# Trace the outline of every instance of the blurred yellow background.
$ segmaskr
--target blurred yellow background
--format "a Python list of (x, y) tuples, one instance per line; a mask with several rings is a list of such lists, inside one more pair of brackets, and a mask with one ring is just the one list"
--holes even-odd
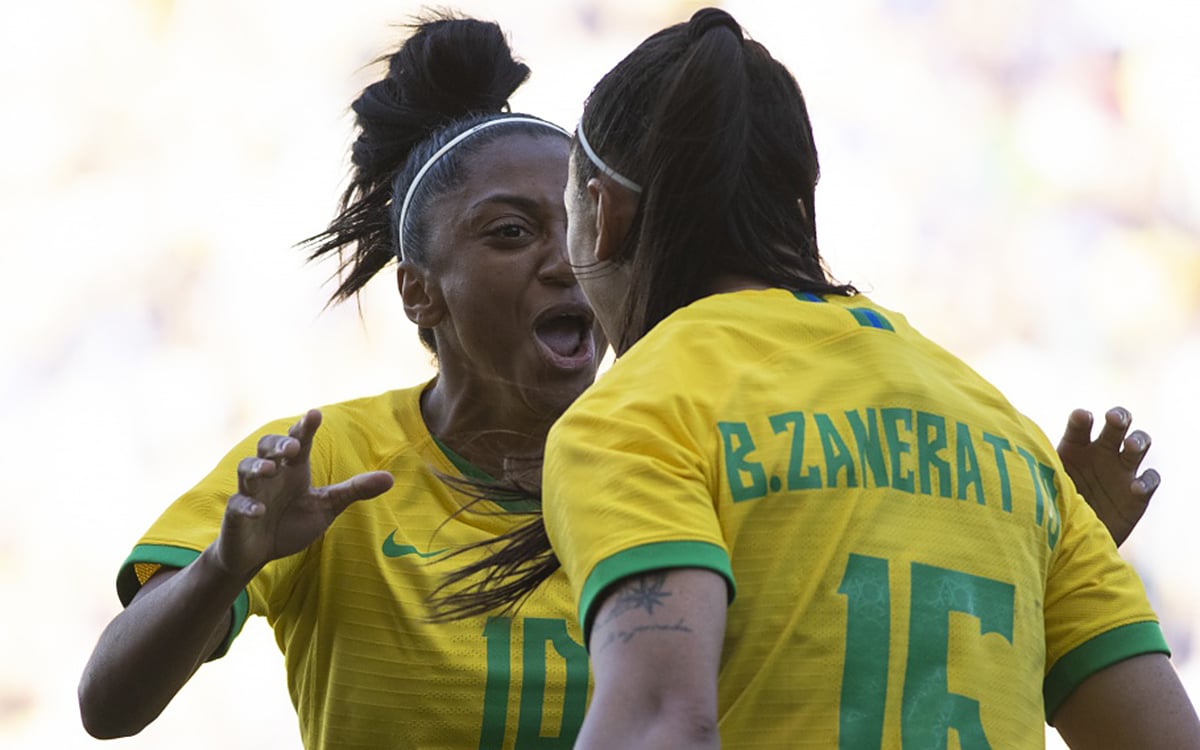
[[(369, 286), (361, 304), (323, 310), (333, 266), (306, 267), (294, 243), (324, 228), (343, 186), (352, 131), (347, 105), (379, 71), (370, 61), (395, 47), (416, 3), (373, 0), (305, 4), (268, 0), (51, 0), (0, 6), (0, 207), (4, 271), (0, 281), (0, 453), (6, 462), (0, 546), (0, 747), (95, 747), (79, 725), (74, 687), (96, 637), (118, 608), (113, 582), (117, 568), (148, 523), (238, 439), (265, 421), (322, 404), (419, 382), (433, 372), (386, 274)], [(1200, 694), (1200, 551), (1192, 431), (1200, 416), (1200, 235), (1200, 6), (1164, 0), (896, 0), (772, 3), (723, 3), (796, 74), (808, 99), (824, 169), (818, 200), (822, 250), (833, 272), (909, 318), (988, 377), (1057, 441), (1069, 408), (1126, 405), (1155, 439), (1150, 461), (1165, 477), (1149, 515), (1123, 549), (1144, 577), (1193, 697)], [(645, 35), (687, 15), (702, 3), (619, 0), (459, 2), (457, 9), (501, 22), (534, 75), (512, 104), (571, 128), (590, 85)], [(225, 660), (205, 667), (151, 728), (113, 748), (300, 747), (278, 653), (265, 623), (254, 620)]]

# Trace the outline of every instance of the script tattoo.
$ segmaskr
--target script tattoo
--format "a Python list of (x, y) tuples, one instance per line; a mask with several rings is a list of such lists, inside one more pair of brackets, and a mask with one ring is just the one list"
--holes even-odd
[(693, 632), (681, 618), (675, 624), (662, 624), (640, 625), (627, 630), (616, 629), (610, 630), (603, 644), (597, 650), (597, 654), (616, 642), (627, 643), (639, 634), (647, 632), (674, 632), (689, 633)]

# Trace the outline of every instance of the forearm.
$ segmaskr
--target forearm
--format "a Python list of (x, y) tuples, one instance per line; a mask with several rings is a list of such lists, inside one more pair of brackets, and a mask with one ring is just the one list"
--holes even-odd
[(86, 730), (95, 737), (104, 738), (134, 735), (156, 718), (190, 677), (224, 640), (231, 623), (231, 606), (249, 581), (228, 574), (215, 564), (211, 546), (187, 567), (169, 574), (170, 578), (154, 586), (154, 578), (102, 633), (82, 676), (78, 691), (81, 714)]

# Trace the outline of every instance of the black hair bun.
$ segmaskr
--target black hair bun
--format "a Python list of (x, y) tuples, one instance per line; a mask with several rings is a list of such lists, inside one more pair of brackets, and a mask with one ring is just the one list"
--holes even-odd
[(409, 111), (420, 111), (449, 120), (472, 114), (496, 113), (505, 110), (509, 98), (531, 73), (528, 66), (514, 59), (502, 29), (495, 23), (466, 18), (443, 18), (421, 22), (401, 49), (390, 57), (388, 78), (397, 83), (396, 95)]
[(387, 76), (366, 87), (352, 105), (359, 133), (352, 149), (352, 160), (359, 171), (357, 178), (370, 185), (391, 176), (415, 146), (447, 122), (474, 114), (489, 114), (503, 111), (511, 94), (529, 77), (530, 69), (514, 59), (503, 32), (496, 23), (467, 18), (436, 16), (419, 21), (411, 27), (414, 31), (401, 48), (387, 57)]

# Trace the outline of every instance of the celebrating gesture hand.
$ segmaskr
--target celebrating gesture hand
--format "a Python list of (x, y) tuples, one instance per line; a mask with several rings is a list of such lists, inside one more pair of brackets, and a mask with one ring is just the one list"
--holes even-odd
[(1078, 409), (1071, 413), (1063, 437), (1058, 446), (1058, 453), (1076, 487), (1107, 528), (1118, 546), (1123, 543), (1140, 520), (1160, 482), (1159, 473), (1151, 468), (1139, 476), (1137, 471), (1151, 443), (1149, 435), (1139, 429), (1125, 436), (1131, 422), (1131, 414), (1123, 407), (1115, 407), (1106, 412), (1104, 425), (1095, 441), (1090, 440), (1094, 417), (1086, 410)]
[(256, 457), (243, 458), (238, 467), (238, 491), (228, 501), (219, 536), (215, 544), (216, 559), (226, 571), (248, 579), (268, 562), (302, 551), (322, 535), (342, 512), (354, 502), (375, 497), (392, 488), (392, 475), (384, 470), (358, 474), (340, 483), (319, 488), (312, 487), (309, 459), (313, 438), (321, 423), (321, 411), (310, 410), (284, 435), (266, 435), (258, 441)]

